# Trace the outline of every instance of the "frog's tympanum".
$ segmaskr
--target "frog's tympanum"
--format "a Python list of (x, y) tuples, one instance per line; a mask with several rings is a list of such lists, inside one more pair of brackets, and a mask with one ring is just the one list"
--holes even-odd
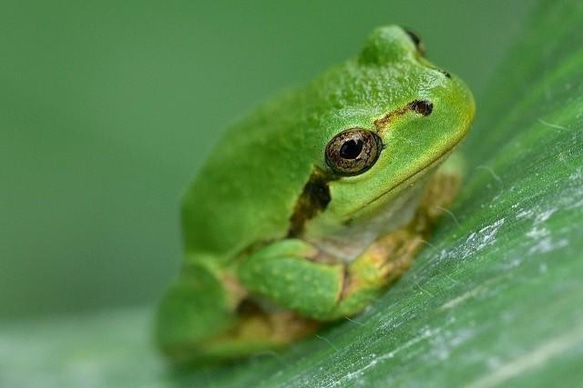
[(165, 354), (176, 363), (213, 359), (229, 359), (278, 348), (309, 335), (327, 322), (357, 315), (408, 269), (439, 215), (449, 206), (460, 185), (461, 159), (453, 153), (470, 128), (475, 109), (472, 94), (461, 80), (426, 60), (419, 37), (397, 25), (376, 29), (367, 39), (361, 52), (354, 58), (325, 72), (306, 86), (292, 90), (264, 104), (229, 129), (208, 158), (184, 198), (182, 218), (185, 254), (179, 276), (170, 286), (160, 305), (156, 340)]

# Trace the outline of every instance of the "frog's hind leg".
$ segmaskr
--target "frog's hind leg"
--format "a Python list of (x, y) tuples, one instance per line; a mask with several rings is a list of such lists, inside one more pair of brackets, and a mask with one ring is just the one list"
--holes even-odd
[(230, 304), (229, 297), (220, 280), (214, 273), (201, 265), (193, 264), (187, 264), (182, 270), (180, 276), (171, 285), (162, 299), (158, 313), (156, 331), (156, 338), (158, 346), (173, 362), (179, 363), (202, 356), (201, 344), (208, 338), (218, 335), (232, 327), (235, 322)]
[(171, 286), (164, 297), (159, 310), (156, 334), (158, 345), (174, 364), (180, 365), (212, 360), (224, 360), (247, 356), (254, 353), (276, 349), (305, 336), (316, 330), (317, 324), (289, 312), (266, 313), (255, 304), (245, 299), (244, 291), (232, 280), (222, 279), (202, 265), (189, 265), (183, 269), (180, 276)]

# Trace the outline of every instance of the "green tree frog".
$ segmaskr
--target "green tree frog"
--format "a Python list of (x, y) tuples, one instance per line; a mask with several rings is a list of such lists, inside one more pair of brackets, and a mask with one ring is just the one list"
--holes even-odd
[(230, 129), (211, 154), (185, 196), (182, 210), (185, 256), (179, 276), (168, 289), (159, 308), (156, 334), (159, 347), (176, 363), (235, 358), (284, 346), (314, 332), (324, 323), (360, 313), (408, 268), (435, 220), (451, 202), (459, 188), (462, 165), (454, 151), (467, 134), (476, 110), (471, 92), (460, 79), (430, 63), (424, 56), (422, 43), (416, 34), (395, 25), (374, 30), (356, 57), (322, 74), (310, 83), (265, 103)]

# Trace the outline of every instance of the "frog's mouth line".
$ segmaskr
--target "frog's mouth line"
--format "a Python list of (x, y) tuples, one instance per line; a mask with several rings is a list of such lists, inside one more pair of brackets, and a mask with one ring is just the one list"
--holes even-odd
[(411, 174), (389, 189), (366, 203), (357, 209), (348, 214), (349, 219), (353, 219), (355, 214), (356, 214), (382, 198), (410, 182), (415, 181), (418, 177), (420, 175), (429, 169), (433, 168), (435, 165), (440, 163), (450, 155), (458, 144), (463, 140), (463, 137), (448, 149), (445, 153), (429, 162), (419, 170)]

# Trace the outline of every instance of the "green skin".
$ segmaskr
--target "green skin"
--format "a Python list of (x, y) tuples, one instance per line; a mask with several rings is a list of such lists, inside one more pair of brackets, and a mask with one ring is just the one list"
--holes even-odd
[[(442, 164), (469, 131), (475, 108), (471, 93), (461, 80), (437, 68), (424, 57), (419, 43), (400, 27), (390, 26), (376, 29), (367, 40), (359, 56), (326, 72), (304, 87), (293, 90), (263, 105), (231, 128), (209, 157), (184, 199), (182, 222), (186, 254), (180, 275), (167, 291), (160, 307), (157, 330), (158, 344), (171, 360), (178, 363), (210, 359), (229, 359), (283, 346), (312, 332), (318, 324), (357, 314), (380, 294), (392, 280), (405, 270), (415, 249), (388, 254), (386, 238), (394, 242), (396, 233), (403, 248), (426, 232), (403, 232), (403, 227), (412, 224), (424, 191), (436, 175), (456, 175), (459, 168), (455, 163)], [(370, 169), (356, 175), (344, 176), (331, 167), (325, 156), (328, 143), (340, 132), (355, 127), (375, 132), (382, 141), (382, 151)], [(410, 108), (413, 101), (429, 101), (433, 108), (429, 113)], [(381, 258), (370, 252), (380, 246), (387, 248)], [(440, 204), (441, 195), (434, 195), (436, 204)]]

